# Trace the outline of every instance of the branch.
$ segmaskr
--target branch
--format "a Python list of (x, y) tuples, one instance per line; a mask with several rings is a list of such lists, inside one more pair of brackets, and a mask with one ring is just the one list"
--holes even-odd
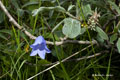
[[(85, 59), (89, 59), (99, 56), (104, 53), (108, 53), (110, 51), (104, 50), (106, 51), (102, 51), (98, 53), (88, 56), (84, 56), (80, 58), (74, 59), (70, 59), (63, 62), (65, 62), (78, 61), (84, 60)], [(59, 62), (60, 61), (57, 61), (49, 64), (45, 64), (41, 66), (51, 66)], [(25, 63), (32, 66), (39, 66), (37, 65), (32, 63), (26, 62)]]
[[(53, 45), (55, 45), (53, 44), (58, 45), (56, 46), (61, 45), (65, 44), (70, 43), (83, 44), (91, 44), (91, 42), (89, 41), (84, 41), (72, 40), (64, 40), (66, 41), (61, 41), (57, 42), (56, 40), (55, 44), (54, 42), (46, 41), (47, 44)], [(98, 44), (96, 40), (94, 40), (93, 39), (92, 44)]]
[[(0, 2), (0, 6), (1, 8), (8, 17), (10, 22), (14, 24), (17, 28), (24, 32), (30, 39), (36, 39), (36, 36), (33, 35), (27, 31), (24, 27), (19, 25), (16, 21), (10, 14), (5, 7), (1, 1)], [(60, 45), (68, 43), (72, 43), (85, 44), (91, 44), (91, 42), (89, 41), (85, 41), (71, 40), (65, 40), (67, 41), (62, 41), (58, 42), (56, 41), (55, 43), (50, 41), (46, 41), (47, 44), (52, 45)], [(97, 41), (93, 40), (95, 41), (92, 41), (93, 44), (97, 44)]]
[(1, 1), (0, 2), (0, 6), (1, 8), (8, 17), (10, 22), (14, 24), (17, 28), (23, 31), (24, 31), (25, 34), (31, 38), (29, 39), (35, 39), (37, 38), (30, 33), (23, 27), (18, 24), (15, 20), (9, 13)]
[[(81, 60), (93, 58), (99, 56), (104, 53), (108, 53), (110, 51), (105, 50), (107, 51), (103, 51), (99, 53), (98, 53), (88, 56), (84, 56), (80, 58), (67, 60), (63, 62), (77, 61), (81, 61)], [(55, 64), (59, 62), (58, 61), (50, 64), (46, 64), (43, 66), (50, 66)]]

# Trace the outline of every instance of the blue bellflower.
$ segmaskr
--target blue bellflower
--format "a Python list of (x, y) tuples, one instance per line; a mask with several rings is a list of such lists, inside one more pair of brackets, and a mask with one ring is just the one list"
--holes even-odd
[(38, 36), (33, 44), (29, 46), (32, 48), (32, 52), (31, 52), (30, 56), (34, 56), (38, 54), (42, 59), (45, 59), (45, 55), (46, 53), (50, 53), (51, 51), (47, 48), (45, 39), (41, 36)]

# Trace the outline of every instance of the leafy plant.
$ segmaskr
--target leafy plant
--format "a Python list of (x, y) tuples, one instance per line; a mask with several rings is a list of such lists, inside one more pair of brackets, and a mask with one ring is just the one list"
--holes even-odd
[[(35, 78), (33, 79), (38, 80), (94, 80), (118, 80), (120, 76), (118, 68), (119, 68), (119, 64), (120, 52), (120, 40), (119, 36), (120, 30), (119, 28), (120, 24), (120, 11), (118, 3), (120, 3), (120, 0), (35, 0), (0, 0), (0, 58), (0, 79), (4, 80), (10, 80), (8, 79), (17, 80), (23, 80)], [(37, 39), (37, 45), (32, 45), (33, 51), (37, 56), (30, 56), (31, 50), (30, 46), (38, 36), (43, 36), (45, 40), (41, 39)], [(46, 54), (46, 57), (44, 51), (48, 51), (46, 47), (50, 48), (51, 54)], [(18, 26), (23, 28), (19, 29), (17, 28)], [(36, 54), (41, 54), (40, 57)], [(99, 76), (99, 74), (103, 75), (105, 76)], [(40, 51), (43, 51), (42, 55)], [(8, 12), (5, 11), (7, 8)], [(39, 52), (37, 53), (37, 49)], [(112, 76), (108, 76), (111, 74)]]
[(66, 18), (65, 20), (64, 18), (64, 25), (62, 29), (63, 35), (64, 33), (67, 37), (71, 38), (74, 38), (79, 35), (81, 31), (81, 27), (80, 22), (74, 19), (70, 18)]

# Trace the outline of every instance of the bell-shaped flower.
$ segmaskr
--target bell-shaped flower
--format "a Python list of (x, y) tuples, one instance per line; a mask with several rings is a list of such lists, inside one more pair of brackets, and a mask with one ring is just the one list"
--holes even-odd
[(47, 48), (45, 39), (41, 36), (38, 36), (33, 44), (29, 46), (32, 48), (32, 52), (31, 52), (30, 56), (34, 56), (38, 54), (42, 59), (45, 59), (45, 55), (46, 53), (50, 53), (51, 51)]

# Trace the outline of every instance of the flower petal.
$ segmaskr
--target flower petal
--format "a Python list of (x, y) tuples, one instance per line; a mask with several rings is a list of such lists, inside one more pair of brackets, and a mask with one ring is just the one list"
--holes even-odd
[(45, 59), (45, 52), (47, 51), (44, 50), (40, 51), (39, 49), (38, 51), (38, 55), (43, 59)]
[(36, 46), (32, 44), (32, 45), (29, 46), (32, 48), (34, 48)]
[(30, 56), (34, 56), (37, 55), (38, 51), (39, 50), (32, 50), (31, 54), (30, 55)]
[(51, 53), (51, 52), (47, 47), (46, 45), (45, 48), (45, 49), (47, 53)]
[(41, 36), (38, 36), (35, 41), (32, 45), (32, 46), (43, 43), (46, 43), (45, 39)]

